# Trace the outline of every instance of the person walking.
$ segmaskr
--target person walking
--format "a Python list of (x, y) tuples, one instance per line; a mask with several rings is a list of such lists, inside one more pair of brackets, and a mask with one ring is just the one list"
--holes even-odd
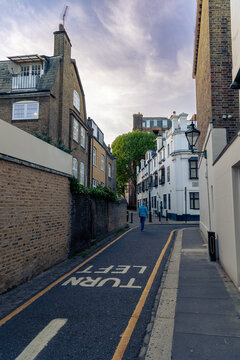
[(144, 204), (140, 206), (138, 211), (140, 219), (141, 225), (141, 231), (145, 230), (144, 229), (144, 226), (145, 220), (148, 215), (148, 211), (146, 206)]

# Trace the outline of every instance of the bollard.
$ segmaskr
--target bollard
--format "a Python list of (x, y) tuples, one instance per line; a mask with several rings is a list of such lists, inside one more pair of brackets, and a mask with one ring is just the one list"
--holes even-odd
[(166, 221), (168, 221), (168, 211), (166, 209)]
[(149, 215), (149, 222), (152, 222), (152, 214), (150, 210)]
[(133, 223), (133, 213), (131, 213), (131, 223)]
[(127, 210), (126, 215), (126, 220), (128, 223), (129, 219), (129, 212)]

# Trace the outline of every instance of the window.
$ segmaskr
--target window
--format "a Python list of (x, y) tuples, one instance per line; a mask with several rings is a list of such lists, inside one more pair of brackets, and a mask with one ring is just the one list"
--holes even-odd
[(163, 208), (166, 209), (167, 209), (167, 196), (165, 193), (163, 196)]
[(41, 73), (41, 66), (40, 64), (36, 64), (34, 65), (27, 65), (21, 66), (21, 76), (38, 75), (42, 74)]
[(168, 121), (166, 120), (162, 120), (162, 126), (163, 128), (167, 128), (168, 126)]
[(198, 210), (199, 208), (199, 192), (191, 192), (189, 193), (190, 195), (190, 209), (193, 209)]
[(168, 209), (171, 210), (171, 194), (168, 194)]
[(104, 160), (104, 155), (101, 155), (101, 170), (104, 171), (104, 167), (105, 161), (104, 162), (105, 158)]
[(150, 120), (146, 120), (146, 127), (149, 128), (150, 126)]
[(170, 166), (168, 166), (167, 169), (167, 182), (170, 182)]
[(34, 119), (38, 119), (39, 115), (39, 103), (34, 101), (21, 101), (13, 104), (13, 107), (12, 120), (21, 120)]
[(84, 179), (85, 175), (84, 172), (85, 174), (84, 163), (82, 162), (80, 162), (80, 184), (85, 185)]
[(73, 125), (73, 140), (76, 140), (74, 141), (79, 142), (79, 124), (77, 120), (75, 119), (74, 118)]
[(77, 178), (78, 178), (78, 162), (76, 158), (73, 158), (72, 168), (73, 174), (74, 177)]
[(146, 122), (144, 120), (142, 123), (143, 128), (147, 127), (146, 126)]
[(108, 177), (111, 178), (112, 176), (112, 167), (110, 163), (108, 165)]
[(73, 104), (76, 109), (80, 112), (80, 97), (77, 91), (75, 89), (73, 92)]
[(93, 162), (93, 165), (96, 166), (96, 149), (97, 148), (93, 147), (93, 160), (92, 158)]
[(163, 166), (160, 170), (159, 175), (159, 184), (164, 184), (165, 182), (165, 169)]
[(154, 120), (154, 127), (157, 127), (158, 123), (157, 125), (157, 120)]
[(96, 139), (97, 137), (97, 135), (98, 129), (96, 124), (92, 122), (93, 135)]
[(80, 143), (83, 148), (85, 148), (85, 130), (81, 125), (81, 139)]
[(189, 178), (192, 179), (198, 179), (198, 160), (196, 159), (191, 159), (190, 157), (189, 162)]
[(97, 180), (93, 179), (92, 180), (92, 187), (96, 188), (98, 184)]

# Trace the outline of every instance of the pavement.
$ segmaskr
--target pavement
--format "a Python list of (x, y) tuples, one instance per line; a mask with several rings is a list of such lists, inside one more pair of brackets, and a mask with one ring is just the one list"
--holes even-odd
[[(146, 360), (188, 360), (192, 359), (201, 360), (235, 360), (240, 359), (240, 293), (218, 263), (210, 261), (208, 247), (203, 238), (199, 229), (199, 227), (191, 227), (178, 231), (172, 252), (164, 272), (159, 291), (157, 308), (152, 325), (148, 329), (139, 358)], [(167, 221), (163, 219), (161, 224), (180, 223)], [(152, 225), (159, 223), (157, 219), (153, 219)], [(137, 214), (135, 214), (136, 219), (133, 223), (137, 224)]]
[[(160, 223), (158, 217), (153, 217), (151, 224), (153, 226), (161, 224), (182, 224), (182, 229), (178, 230), (172, 251), (165, 268), (152, 314), (152, 320), (148, 327), (139, 356), (139, 360), (216, 360), (235, 360), (240, 359), (240, 293), (217, 262), (210, 261), (207, 244), (205, 243), (198, 226), (197, 222), (174, 222), (163, 218)], [(60, 264), (27, 283), (22, 285), (3, 295), (1, 300), (2, 310), (1, 317), (20, 304), (24, 299), (37, 292), (53, 278), (73, 267), (74, 262), (79, 263), (79, 256)], [(137, 213), (129, 211), (129, 227), (140, 225)], [(185, 223), (192, 226), (185, 228)], [(131, 213), (133, 214), (131, 223)]]

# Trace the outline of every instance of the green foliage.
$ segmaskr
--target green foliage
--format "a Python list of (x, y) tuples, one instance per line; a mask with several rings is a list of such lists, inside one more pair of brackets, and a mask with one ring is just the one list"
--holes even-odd
[(55, 144), (52, 137), (49, 137), (45, 131), (43, 134), (41, 134), (37, 132), (36, 131), (34, 135), (38, 138), (54, 146), (55, 146), (61, 150), (69, 154), (73, 153), (72, 152), (72, 150), (69, 150), (64, 144), (62, 139), (58, 139), (58, 142)]
[(130, 133), (124, 134), (117, 137), (112, 144), (112, 150), (113, 156), (117, 156), (117, 179), (118, 189), (119, 193), (123, 193), (125, 184), (131, 180), (134, 184), (136, 181), (136, 166), (140, 165), (140, 160), (144, 157), (147, 150), (152, 150), (156, 149), (156, 135), (153, 133), (142, 132), (137, 130)]
[(86, 187), (80, 184), (78, 180), (74, 177), (72, 177), (71, 180), (70, 185), (71, 193), (74, 195), (80, 194), (93, 196), (93, 197), (110, 201), (118, 203), (117, 193), (107, 187), (100, 185), (98, 187), (94, 188), (90, 187)]
[(34, 135), (38, 138), (50, 144), (53, 144), (53, 138), (48, 136), (45, 132), (42, 134), (41, 134), (37, 132), (36, 131)]

